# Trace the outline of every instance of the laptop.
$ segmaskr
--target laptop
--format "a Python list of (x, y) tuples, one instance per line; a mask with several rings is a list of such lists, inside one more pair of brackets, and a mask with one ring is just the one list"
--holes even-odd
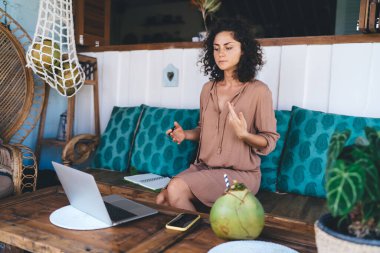
[(117, 195), (110, 195), (102, 198), (93, 176), (89, 174), (55, 162), (52, 162), (58, 177), (69, 200), (71, 206), (111, 226), (113, 226), (152, 215), (158, 213), (158, 211), (154, 209)]

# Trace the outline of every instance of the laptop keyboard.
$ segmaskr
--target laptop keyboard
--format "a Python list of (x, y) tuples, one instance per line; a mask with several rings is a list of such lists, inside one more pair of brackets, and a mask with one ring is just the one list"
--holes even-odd
[(105, 205), (111, 219), (111, 220), (116, 222), (137, 216), (136, 214), (129, 212), (123, 209), (113, 205), (106, 202), (104, 202)]

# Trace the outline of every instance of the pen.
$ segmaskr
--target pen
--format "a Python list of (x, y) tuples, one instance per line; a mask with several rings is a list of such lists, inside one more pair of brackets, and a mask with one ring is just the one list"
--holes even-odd
[(171, 129), (171, 130), (172, 131), (167, 134), (169, 137), (171, 132), (172, 133), (175, 129), (176, 127), (177, 126), (173, 126)]

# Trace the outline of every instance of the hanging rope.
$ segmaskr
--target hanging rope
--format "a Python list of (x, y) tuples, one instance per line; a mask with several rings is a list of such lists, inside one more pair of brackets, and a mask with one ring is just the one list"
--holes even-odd
[(75, 44), (72, 10), (72, 0), (40, 0), (39, 15), (33, 41), (27, 53), (27, 66), (33, 68), (31, 69), (53, 88), (57, 90), (61, 95), (70, 97), (76, 94), (83, 84), (85, 79), (85, 75), (83, 70), (78, 61)]
[[(7, 15), (5, 15), (4, 19), (4, 23), (3, 23), (5, 27), (7, 27), (8, 30), (10, 30), (10, 25), (8, 24)], [(7, 14), (7, 8), (8, 2), (5, 0), (3, 0), (4, 10), (5, 14)]]
[[(8, 2), (5, 0), (3, 0), (4, 10), (7, 15), (7, 6)], [(5, 16), (5, 25), (7, 23), (7, 19)]]

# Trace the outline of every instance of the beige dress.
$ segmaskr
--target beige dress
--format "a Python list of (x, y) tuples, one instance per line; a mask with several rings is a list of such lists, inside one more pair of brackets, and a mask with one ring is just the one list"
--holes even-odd
[(244, 84), (240, 90), (234, 95), (230, 101), (234, 105), (236, 113), (242, 112), (247, 122), (249, 133), (260, 135), (267, 139), (268, 145), (263, 149), (259, 150), (252, 147), (237, 138), (232, 127), (227, 120), (229, 111), (227, 105), (219, 112), (217, 92), (215, 83), (211, 82), (206, 83), (202, 90), (200, 98), (200, 119), (199, 123), (200, 133), (200, 138), (197, 159), (189, 168), (176, 176), (184, 180), (188, 185), (195, 196), (204, 204), (208, 206), (212, 206), (216, 199), (223, 194), (226, 188), (223, 174), (227, 174), (230, 181), (236, 180), (243, 183), (255, 194), (256, 194), (260, 186), (261, 177), (260, 166), (260, 158), (257, 154), (266, 155), (274, 149), (279, 136), (276, 130), (276, 120), (274, 114), (271, 91), (263, 82), (255, 80)]

